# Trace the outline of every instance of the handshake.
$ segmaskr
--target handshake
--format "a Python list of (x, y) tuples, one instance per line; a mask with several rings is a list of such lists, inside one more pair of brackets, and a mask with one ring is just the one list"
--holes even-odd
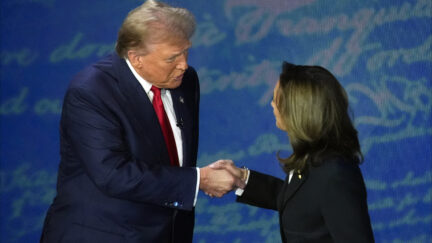
[(199, 189), (205, 192), (205, 194), (211, 197), (221, 197), (227, 193), (231, 191), (239, 188), (244, 189), (247, 176), (247, 169), (237, 168), (232, 160), (219, 160), (207, 166), (200, 169), (200, 182)]

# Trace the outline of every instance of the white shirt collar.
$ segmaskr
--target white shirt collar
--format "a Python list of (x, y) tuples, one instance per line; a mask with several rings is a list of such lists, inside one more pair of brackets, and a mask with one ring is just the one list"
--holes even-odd
[(294, 170), (290, 170), (289, 174), (289, 178), (288, 183), (289, 184), (293, 176), (294, 172)]
[(133, 67), (128, 58), (125, 58), (127, 64), (131, 71), (135, 77), (139, 82), (145, 91), (147, 95), (150, 91), (151, 90), (152, 84), (147, 81), (139, 75)]

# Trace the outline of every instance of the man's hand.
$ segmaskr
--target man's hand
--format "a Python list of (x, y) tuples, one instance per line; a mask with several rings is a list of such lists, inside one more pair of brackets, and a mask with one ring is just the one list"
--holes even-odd
[(212, 165), (217, 164), (229, 164), (233, 162), (231, 161), (224, 160), (220, 160), (206, 167), (200, 168), (200, 184), (199, 188), (204, 191), (207, 195), (212, 196), (221, 197), (230, 191), (237, 188), (244, 188), (244, 182), (240, 178), (242, 177), (237, 176), (237, 173), (233, 173), (226, 169), (221, 166), (216, 166), (212, 169)]
[[(243, 182), (245, 181), (247, 176), (247, 172), (246, 169), (239, 168), (235, 166), (234, 162), (231, 160), (219, 160), (215, 162), (208, 166), (214, 169), (224, 169), (228, 171), (236, 177), (242, 179)], [(244, 189), (244, 183), (243, 184), (243, 186), (239, 186), (238, 188)]]

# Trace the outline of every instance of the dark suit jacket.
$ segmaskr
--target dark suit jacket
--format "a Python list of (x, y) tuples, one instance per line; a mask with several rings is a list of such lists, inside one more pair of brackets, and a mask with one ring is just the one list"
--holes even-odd
[(193, 204), (197, 182), (196, 164), (198, 139), (199, 87), (197, 73), (190, 66), (185, 73), (181, 86), (171, 91), (176, 116), (181, 126), (183, 145), (183, 167), (170, 167), (170, 160), (158, 120), (149, 98), (126, 64), (125, 60), (114, 54), (83, 70), (73, 79), (65, 95), (60, 126), (60, 140), (61, 160), (58, 173), (57, 194), (46, 215), (41, 241), (47, 243), (72, 242), (86, 243), (187, 242), (192, 242), (194, 219)]
[(362, 175), (358, 166), (340, 159), (332, 159), (317, 167), (312, 167), (301, 175), (294, 173), (290, 183), (287, 183), (288, 178), (284, 181), (280, 179), (251, 170), (248, 183), (242, 196), (237, 197), (237, 201), (260, 207), (279, 211), (282, 241), (291, 243), (310, 242), (324, 243), (329, 242), (352, 243), (365, 243), (374, 242), (367, 205), (366, 191)]

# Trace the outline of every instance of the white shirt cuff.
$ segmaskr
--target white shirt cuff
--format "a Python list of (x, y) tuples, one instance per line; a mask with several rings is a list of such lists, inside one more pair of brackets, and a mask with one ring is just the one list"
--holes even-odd
[(197, 178), (196, 189), (194, 201), (193, 206), (195, 207), (197, 200), (199, 190), (200, 178), (200, 170), (197, 166), (196, 168), (197, 172)]
[[(235, 194), (238, 196), (242, 196), (242, 195), (244, 191), (244, 189), (238, 188), (235, 190)], [(245, 183), (247, 185), (249, 179), (250, 173), (249, 169), (247, 169), (247, 175)]]

